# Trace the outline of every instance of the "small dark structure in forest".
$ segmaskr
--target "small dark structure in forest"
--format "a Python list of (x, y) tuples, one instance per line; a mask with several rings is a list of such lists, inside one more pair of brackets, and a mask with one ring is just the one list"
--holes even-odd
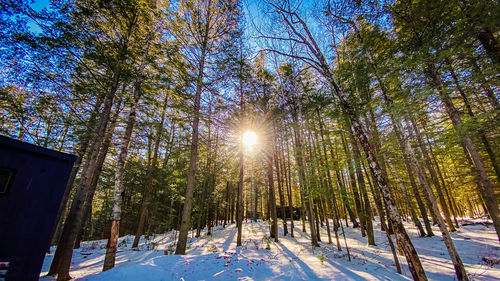
[(38, 280), (45, 253), (49, 246), (51, 236), (54, 229), (55, 221), (71, 170), (76, 157), (72, 155), (54, 151), (5, 137), (0, 135), (0, 268), (0, 280)]
[(255, 221), (259, 219), (260, 219), (260, 214), (261, 216), (260, 212), (248, 211), (246, 213), (247, 218), (250, 219), (251, 219)]
[[(295, 220), (299, 220), (301, 217), (301, 208), (299, 207), (293, 207), (293, 219)], [(276, 206), (277, 219), (278, 218), (284, 219), (284, 218), (281, 211), (281, 206)], [(285, 213), (286, 219), (289, 219), (290, 217), (290, 213), (289, 206), (285, 206)]]

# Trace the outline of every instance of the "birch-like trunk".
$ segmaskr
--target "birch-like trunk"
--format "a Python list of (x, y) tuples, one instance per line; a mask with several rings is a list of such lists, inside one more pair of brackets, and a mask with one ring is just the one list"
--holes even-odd
[(120, 152), (117, 163), (115, 175), (115, 182), (113, 198), (113, 202), (110, 227), (110, 236), (107, 243), (103, 267), (103, 271), (113, 268), (115, 264), (117, 245), (119, 234), (119, 228), (121, 216), (124, 191), (124, 185), (123, 181), (127, 157), (136, 118), (136, 108), (139, 100), (135, 100), (130, 108), (127, 125), (122, 138)]

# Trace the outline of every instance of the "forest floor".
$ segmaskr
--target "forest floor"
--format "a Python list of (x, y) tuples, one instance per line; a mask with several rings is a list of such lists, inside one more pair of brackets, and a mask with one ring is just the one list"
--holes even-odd
[[(82, 247), (74, 251), (71, 266), (71, 276), (79, 280), (144, 280), (273, 280), (412, 280), (404, 256), (399, 256), (403, 271), (403, 275), (397, 274), (385, 233), (380, 231), (379, 223), (374, 223), (376, 246), (366, 246), (366, 238), (361, 236), (359, 228), (345, 228), (347, 240), (352, 260), (348, 261), (344, 240), (339, 232), (343, 251), (338, 252), (335, 244), (328, 244), (326, 229), (322, 228), (320, 247), (312, 250), (308, 233), (302, 233), (300, 221), (295, 221), (295, 237), (282, 236), (283, 227), (281, 223), (279, 242), (267, 238), (269, 225), (263, 222), (248, 222), (243, 223), (243, 247), (236, 248), (236, 230), (235, 224), (215, 227), (212, 236), (206, 236), (204, 231), (201, 238), (191, 238), (186, 255), (164, 255), (164, 249), (174, 251), (176, 232), (152, 236), (148, 241), (142, 237), (138, 252), (130, 248), (134, 236), (121, 237), (117, 255), (115, 268), (101, 273), (105, 251), (106, 240), (82, 242)], [(463, 226), (451, 235), (470, 276), (475, 280), (500, 280), (500, 247), (493, 226), (486, 226), (485, 220), (474, 220), (475, 224)], [(437, 236), (420, 238), (415, 227), (410, 224), (406, 224), (407, 229), (419, 255), (429, 280), (456, 280), (452, 264), (438, 229), (433, 229)], [(47, 254), (43, 265), (40, 281), (56, 280), (46, 275), (54, 254)], [(335, 242), (333, 231), (331, 239)], [(269, 243), (270, 250), (266, 249)]]

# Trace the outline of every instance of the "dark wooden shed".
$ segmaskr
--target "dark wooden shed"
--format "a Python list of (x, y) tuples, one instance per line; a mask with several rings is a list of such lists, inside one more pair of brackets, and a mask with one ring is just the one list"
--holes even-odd
[(11, 280), (38, 280), (45, 253), (49, 246), (50, 240), (54, 226), (56, 217), (68, 179), (76, 157), (72, 155), (51, 150), (5, 137), (0, 135), (0, 268), (0, 279)]

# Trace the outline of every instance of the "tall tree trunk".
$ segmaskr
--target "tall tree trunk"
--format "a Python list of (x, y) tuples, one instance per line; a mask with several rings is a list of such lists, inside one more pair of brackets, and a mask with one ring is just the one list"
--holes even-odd
[(74, 182), (78, 173), (80, 169), (83, 158), (89, 146), (90, 138), (86, 137), (81, 143), (77, 153), (77, 158), (74, 164), (69, 178), (61, 201), (61, 205), (56, 216), (56, 225), (57, 223), (56, 229), (52, 238), (52, 244), (56, 244), (59, 241), (61, 233), (63, 229), (63, 218), (65, 218), (67, 214), (67, 204), (70, 198), (71, 191), (73, 187)]
[[(370, 51), (364, 48), (364, 41), (362, 36), (357, 27), (356, 23), (353, 22), (352, 24), (355, 30), (356, 34), (358, 38), (361, 42), (366, 56), (374, 72), (376, 80), (378, 81), (383, 97), (391, 118), (394, 131), (398, 140), (399, 145), (403, 155), (403, 159), (406, 167), (414, 195), (415, 196), (425, 224), (427, 230), (427, 234), (429, 237), (433, 236), (432, 229), (428, 220), (427, 213), (425, 207), (422, 202), (415, 182), (413, 172), (410, 166), (409, 161), (405, 147), (405, 140), (400, 127), (400, 118), (394, 114), (393, 109), (393, 101), (391, 97), (388, 92), (387, 88), (378, 71), (378, 67), (374, 60)], [(424, 232), (419, 221), (418, 221), (420, 233), (423, 234)], [(433, 213), (433, 218), (435, 216)]]
[(206, 205), (206, 197), (208, 186), (208, 176), (205, 176), (204, 180), (203, 180), (201, 193), (200, 208), (197, 218), (197, 226), (196, 233), (195, 237), (200, 237), (201, 233), (202, 228), (203, 230), (205, 220), (204, 219), (206, 215), (205, 209)]
[(210, 151), (212, 146), (211, 121), (211, 113), (212, 115), (211, 102), (209, 106), (208, 122), (207, 123), (208, 128), (207, 137), (207, 141), (206, 165), (204, 169), (205, 173), (204, 178), (202, 185), (200, 207), (197, 217), (197, 226), (196, 233), (195, 237), (200, 237), (201, 231), (205, 226), (207, 221), (207, 217), (210, 206), (209, 200), (207, 200), (207, 196), (208, 198), (210, 193), (209, 191), (210, 187), (211, 171), (211, 164), (212, 160)]
[(400, 241), (412, 275), (415, 280), (427, 280), (426, 275), (416, 251), (404, 227), (399, 213), (392, 195), (390, 191), (386, 177), (384, 177), (381, 167), (377, 161), (372, 147), (364, 131), (354, 110), (351, 106), (347, 97), (340, 88), (332, 74), (330, 77), (331, 83), (341, 101), (342, 106), (349, 116), (356, 136), (366, 155), (369, 165), (371, 171), (374, 175), (387, 206), (388, 212), (394, 224), (395, 232), (396, 236)]
[(144, 231), (144, 227), (148, 212), (150, 208), (151, 201), (154, 194), (154, 188), (153, 184), (154, 176), (154, 172), (156, 171), (158, 163), (158, 158), (159, 150), (163, 132), (166, 113), (166, 108), (168, 104), (168, 95), (166, 95), (164, 100), (160, 118), (161, 118), (160, 122), (156, 130), (156, 136), (154, 144), (153, 156), (149, 165), (148, 170), (146, 176), (146, 182), (144, 187), (143, 198), (141, 206), (139, 212), (139, 218), (135, 236), (133, 241), (132, 248), (137, 248), (141, 237)]
[[(313, 148), (315, 164), (317, 168), (319, 176), (319, 181), (321, 189), (320, 189), (322, 193), (327, 192), (332, 189), (328, 188), (327, 180), (327, 176), (325, 174), (326, 168), (320, 150), (319, 144), (318, 131), (316, 127), (313, 122), (309, 121), (309, 125), (311, 129), (313, 136), (311, 136)], [(325, 196), (320, 196), (318, 199), (318, 206), (320, 214), (324, 220), (326, 220), (327, 233), (330, 245), (332, 242), (329, 224), (329, 219), (327, 215), (326, 205), (323, 201)]]
[(439, 213), (438, 207), (433, 194), (430, 186), (424, 177), (425, 177), (423, 171), (420, 170), (420, 166), (416, 163), (418, 162), (410, 145), (409, 142), (406, 142), (406, 147), (411, 160), (413, 166), (416, 171), (419, 178), (421, 184), (424, 188), (427, 196), (436, 215), (438, 224), (442, 234), (444, 242), (447, 248), (453, 264), (455, 269), (456, 275), (459, 280), (469, 280), (468, 276), (465, 270), (464, 266), (458, 253), (456, 249), (443, 219)]
[(424, 237), (426, 235), (422, 225), (419, 220), (414, 209), (414, 207), (411, 198), (409, 197), (405, 187), (394, 166), (392, 166), (391, 169), (393, 173), (394, 177), (399, 185), (403, 194), (403, 200), (407, 203), (408, 209), (409, 209), (411, 218), (417, 229), (419, 233), (420, 237)]
[(485, 78), (485, 74), (483, 72), (480, 68), (476, 60), (474, 59), (469, 59), (469, 62), (472, 67), (472, 71), (478, 78), (482, 89), (489, 101), (493, 110), (500, 111), (500, 103), (493, 90), (490, 86), (488, 82)]
[[(122, 208), (122, 204), (124, 193), (124, 185), (123, 181), (127, 157), (136, 118), (136, 110), (139, 100), (139, 94), (135, 92), (136, 96), (130, 108), (127, 125), (122, 138), (120, 152), (118, 158), (115, 175), (115, 181), (112, 210), (111, 214), (110, 233), (106, 248), (106, 252), (103, 265), (103, 271), (109, 270), (115, 266), (115, 262), (117, 246), (119, 234), (119, 230)], [(135, 91), (139, 90), (137, 87)]]
[[(314, 62), (308, 61), (329, 83), (333, 90), (333, 94), (338, 100), (343, 110), (350, 119), (355, 135), (364, 151), (369, 164), (370, 170), (372, 172), (388, 208), (388, 212), (394, 224), (396, 231), (396, 236), (401, 243), (411, 273), (415, 280), (427, 280), (426, 275), (416, 251), (403, 225), (401, 218), (390, 190), (388, 184), (387, 178), (384, 174), (376, 158), (375, 152), (360, 122), (359, 117), (350, 100), (348, 95), (344, 92), (331, 69), (331, 64), (328, 63), (315, 39), (312, 35), (306, 23), (295, 13), (290, 11), (285, 3), (283, 6), (272, 5), (281, 15), (284, 23), (290, 27), (290, 31), (301, 38), (310, 52), (311, 56), (315, 58)], [(297, 24), (300, 29), (296, 29)]]
[[(354, 166), (350, 151), (344, 134), (341, 135), (342, 142), (346, 156), (347, 160), (348, 171), (355, 204), (356, 212), (360, 220), (359, 225), (361, 229), (362, 236), (364, 237), (366, 236), (364, 223), (364, 211), (361, 205), (360, 200), (356, 179), (354, 172)], [(356, 220), (351, 217), (351, 221), (353, 221), (353, 228), (356, 228), (357, 226)]]
[[(482, 128), (478, 128), (477, 132), (478, 132), (482, 143), (484, 147), (491, 162), (491, 164), (495, 172), (498, 184), (500, 182), (500, 169), (497, 161), (496, 156), (486, 136), (485, 132)], [(453, 79), (457, 89), (463, 101), (468, 114), (471, 118), (475, 118), (475, 115), (473, 111), (468, 98), (464, 91), (463, 91), (458, 79), (453, 68), (450, 68), (450, 73)]]
[[(304, 203), (305, 214), (306, 214), (308, 219), (311, 232), (311, 242), (313, 247), (319, 247), (318, 241), (316, 236), (316, 232), (314, 220), (314, 215), (312, 211), (311, 200), (309, 194), (306, 194), (307, 190), (305, 184), (306, 186), (306, 176), (304, 168), (303, 151), (302, 141), (301, 138), (301, 134), (298, 123), (298, 117), (294, 114), (294, 121), (293, 125), (294, 129), (295, 153), (295, 156), (298, 168), (299, 180), (301, 193), (301, 197)], [(304, 228), (304, 221), (302, 224)]]
[(230, 182), (228, 181), (226, 181), (226, 186), (224, 210), (223, 215), (224, 213), (223, 224), (223, 228), (225, 228), (227, 223), (228, 223), (229, 219), (228, 220), (229, 215), (229, 211), (230, 187)]
[[(455, 248), (450, 235), (444, 224), (444, 222), (440, 214), (431, 189), (414, 153), (410, 144), (406, 138), (401, 138), (401, 142), (406, 149), (412, 165), (418, 176), (420, 183), (425, 189), (427, 197), (431, 204), (431, 207), (436, 216), (440, 228), (443, 236), (444, 241), (454, 265), (456, 274), (459, 280), (469, 280), (462, 262)], [(384, 100), (389, 108), (390, 115), (393, 122), (394, 129), (401, 132), (398, 121), (392, 113), (393, 100), (383, 89)], [(453, 225), (449, 219), (449, 212), (447, 213), (446, 203), (443, 196), (442, 201), (444, 204), (443, 209), (448, 218), (450, 229), (454, 229)], [(436, 189), (438, 189), (438, 195), (440, 190), (439, 183)], [(403, 241), (398, 241), (402, 244), (403, 244)]]
[(279, 149), (278, 142), (276, 142), (274, 150), (274, 162), (276, 170), (276, 174), (278, 186), (278, 191), (280, 206), (283, 225), (284, 234), (282, 235), (286, 236), (288, 233), (288, 231), (286, 219), (286, 212), (285, 205), (286, 205), (284, 196), (283, 185), (283, 179), (282, 175), (283, 171), (280, 167), (280, 161), (279, 157), (280, 153)]
[(321, 242), (320, 227), (320, 222), (321, 218), (320, 217), (320, 213), (318, 210), (318, 204), (314, 204), (314, 200), (313, 202), (313, 211), (315, 219), (315, 224), (316, 234), (318, 242)]
[(236, 199), (238, 195), (238, 184), (236, 185), (237, 189), (235, 191), (233, 187), (231, 192), (232, 196), (231, 195), (230, 214), (230, 219), (231, 223), (234, 223), (235, 221), (235, 205)]
[(367, 241), (368, 245), (375, 245), (374, 233), (373, 229), (372, 218), (372, 214), (370, 205), (363, 174), (361, 170), (361, 155), (356, 141), (353, 134), (352, 129), (349, 130), (354, 156), (356, 173), (361, 193), (363, 198), (364, 204), (363, 209), (365, 213), (364, 214), (365, 227), (367, 235)]
[(479, 179), (483, 188), (479, 190), (482, 194), (494, 225), (499, 240), (500, 242), (500, 211), (491, 182), (488, 177), (483, 161), (472, 140), (467, 132), (460, 132), (459, 129), (463, 123), (459, 113), (452, 101), (444, 86), (442, 79), (433, 63), (427, 63), (426, 73), (432, 84), (438, 91), (439, 96), (443, 103), (455, 129), (460, 136), (465, 147), (472, 160), (472, 161), (479, 176)]
[(244, 167), (244, 161), (243, 156), (242, 145), (240, 142), (239, 163), (239, 175), (237, 195), (236, 215), (237, 229), (237, 247), (238, 247), (242, 245), (242, 233), (243, 211), (243, 189)]
[[(448, 193), (448, 187), (445, 182), (444, 178), (442, 174), (438, 163), (436, 158), (433, 153), (432, 147), (430, 146), (429, 145), (429, 150), (431, 158), (432, 160), (433, 158), (433, 163), (439, 178), (442, 186), (445, 187), (446, 195), (447, 193), (448, 200), (451, 200), (450, 206), (451, 204), (455, 210), (454, 212), (458, 212), (458, 209), (454, 198), (449, 196)], [(457, 221), (457, 213), (454, 213), (455, 219), (455, 224), (458, 229), (459, 225)], [(464, 214), (460, 215), (463, 216), (463, 215)]]
[[(380, 167), (385, 178), (388, 178), (387, 174), (387, 170), (385, 157), (381, 150), (382, 147), (381, 142), (380, 133), (376, 124), (376, 118), (372, 107), (369, 103), (369, 110), (368, 112), (369, 126), (371, 130), (371, 137), (373, 140), (374, 145), (373, 146), (377, 159), (380, 163)], [(374, 199), (378, 207), (379, 215), (381, 221), (385, 220), (389, 221), (389, 217), (386, 213), (382, 203), (382, 199), (380, 193), (380, 188), (377, 188), (373, 194), (374, 195)], [(372, 175), (373, 185), (377, 187), (379, 186), (374, 176), (370, 173)], [(384, 226), (387, 224), (381, 222), (381, 230), (385, 232)], [(388, 230), (392, 234), (392, 228)]]
[[(341, 247), (338, 232), (339, 219), (338, 216), (338, 208), (336, 198), (336, 192), (334, 188), (332, 179), (331, 174), (331, 170), (327, 155), (327, 143), (331, 146), (329, 137), (325, 137), (324, 132), (324, 126), (321, 118), (319, 114), (319, 109), (316, 109), (316, 111), (319, 123), (321, 140), (322, 145), (323, 159), (325, 163), (325, 167), (327, 175), (327, 181), (329, 188), (332, 192), (331, 197), (332, 204), (333, 210), (332, 210), (334, 221), (333, 220), (334, 226), (334, 231), (336, 238), (337, 249), (341, 252)], [(334, 154), (330, 156), (334, 159)]]
[[(431, 179), (436, 189), (438, 196), (446, 221), (451, 232), (456, 231), (451, 220), (450, 212), (449, 210), (443, 194), (443, 188), (447, 188), (441, 185), (435, 171), (428, 153), (426, 148), (422, 140), (419, 128), (414, 120), (412, 120), (412, 125), (417, 141), (418, 146), (419, 146), (423, 156), (430, 175), (431, 175)], [(437, 217), (439, 214), (433, 213)], [(410, 130), (410, 136), (413, 135)]]
[(119, 71), (115, 71), (110, 88), (105, 97), (102, 109), (99, 116), (99, 120), (94, 129), (93, 136), (89, 150), (87, 159), (83, 167), (78, 188), (73, 200), (71, 208), (67, 219), (53, 260), (48, 275), (58, 275), (58, 280), (68, 280), (71, 278), (69, 274), (69, 269), (71, 261), (73, 248), (79, 232), (83, 224), (86, 199), (90, 191), (92, 178), (96, 171), (97, 165), (97, 160), (102, 144), (104, 140), (106, 131), (109, 121), (114, 98), (117, 90), (120, 77)]
[[(400, 119), (395, 119), (391, 117), (393, 125), (393, 129), (396, 135), (402, 154), (406, 170), (407, 170), (410, 181), (411, 187), (422, 215), (427, 232), (427, 236), (430, 237), (434, 235), (429, 221), (427, 215), (427, 211), (421, 199), (415, 180), (413, 171), (405, 144), (405, 141), (407, 141), (402, 133), (401, 128), (397, 125)], [(413, 223), (420, 224), (418, 226), (421, 236), (426, 236), (420, 223), (416, 221)], [(389, 96), (390, 101), (388, 106), (392, 106), (392, 100)], [(436, 215), (431, 211), (433, 213), (433, 217)]]
[(269, 188), (269, 194), (268, 192), (270, 206), (269, 204), (271, 222), (271, 226), (270, 237), (274, 238), (275, 242), (278, 242), (278, 227), (276, 209), (276, 200), (274, 188), (273, 167), (273, 160), (272, 155), (268, 157), (267, 162), (267, 173)]
[(254, 181), (253, 176), (252, 174), (251, 183), (251, 187), (254, 192), (254, 210), (253, 208), (254, 216), (254, 220), (256, 223), (259, 218), (258, 213), (258, 209), (259, 195), (258, 188), (254, 185)]
[(70, 199), (71, 191), (73, 188), (74, 182), (79, 171), (84, 157), (88, 150), (91, 141), (93, 130), (95, 126), (96, 118), (98, 117), (99, 109), (103, 102), (104, 97), (100, 97), (94, 105), (94, 109), (91, 113), (85, 135), (81, 138), (81, 142), (77, 153), (76, 154), (78, 157), (74, 164), (69, 178), (61, 201), (61, 205), (56, 216), (56, 220), (57, 225), (55, 231), (52, 236), (52, 244), (57, 244), (60, 238), (64, 223), (64, 219), (66, 218), (69, 211), (67, 205)]
[[(335, 168), (338, 186), (339, 186), (340, 195), (343, 205), (346, 210), (346, 215), (349, 215), (350, 220), (353, 224), (353, 228), (355, 228), (359, 226), (355, 218), (354, 214), (350, 208), (348, 200), (346, 186), (345, 187), (345, 182), (342, 180), (341, 171), (339, 171), (338, 163), (335, 163)], [(330, 151), (333, 158), (336, 158), (333, 148), (333, 146), (330, 142)], [(346, 226), (348, 226), (347, 223), (347, 217), (346, 220)]]
[(91, 229), (92, 213), (92, 203), (94, 196), (99, 180), (108, 151), (110, 146), (113, 139), (112, 139), (119, 113), (118, 105), (114, 115), (112, 118), (110, 126), (106, 135), (97, 159), (96, 171), (93, 175), (89, 190), (84, 207), (84, 212), (83, 225), (81, 226), (80, 233), (77, 237), (73, 248), (75, 249), (80, 248), (80, 244), (82, 239), (85, 232), (86, 226)]
[(176, 247), (175, 254), (184, 255), (186, 250), (187, 238), (190, 225), (191, 216), (193, 201), (193, 196), (195, 183), (198, 158), (199, 127), (200, 116), (201, 96), (203, 84), (204, 68), (206, 53), (206, 46), (207, 42), (205, 42), (201, 52), (200, 63), (198, 71), (194, 104), (194, 114), (192, 126), (192, 131), (190, 153), (190, 158), (185, 198), (183, 209), (178, 241)]
[[(449, 252), (450, 256), (452, 259), (458, 279), (461, 280), (468, 280), (468, 277), (466, 273), (462, 262), (455, 248), (447, 229), (444, 225), (444, 222), (439, 214), (432, 191), (421, 169), (411, 147), (409, 143), (406, 139), (399, 138), (401, 143), (403, 144), (407, 151), (410, 157), (413, 166), (419, 178), (420, 182), (425, 188), (426, 194), (433, 210), (437, 217), (438, 223), (443, 235), (444, 240)], [(389, 108), (392, 106), (392, 100), (383, 89), (384, 99), (387, 104)], [(399, 131), (401, 130), (398, 127), (398, 120), (394, 120), (393, 114), (390, 115), (393, 120), (393, 127)], [(450, 228), (454, 228), (450, 220), (449, 224)], [(439, 185), (435, 188), (440, 189)], [(444, 201), (444, 197), (442, 201)]]
[[(389, 228), (386, 224), (385, 219), (381, 219), (380, 221), (382, 230), (386, 235), (393, 257), (393, 259), (395, 263), (396, 269), (399, 274), (403, 273), (402, 272), (399, 260), (397, 254), (395, 246), (392, 240)], [(370, 180), (367, 169), (365, 168), (364, 167), (366, 177), (368, 181), (372, 194), (376, 203), (376, 207), (379, 214), (384, 213), (384, 212), (381, 200), (379, 196), (376, 192)]]
[(315, 152), (314, 145), (315, 141), (312, 136), (311, 129), (312, 131), (311, 125), (308, 118), (306, 119), (306, 123), (308, 127), (308, 131), (309, 140), (307, 144), (309, 158), (308, 162), (310, 163), (309, 168), (310, 175), (307, 177), (311, 180), (308, 185), (309, 189), (309, 195), (311, 195), (311, 202), (313, 210), (313, 214), (315, 219), (315, 225), (317, 241), (321, 243), (320, 228), (320, 223), (321, 219), (320, 214), (318, 210), (318, 199), (316, 194), (318, 190), (323, 190), (322, 181), (321, 179), (322, 177), (320, 172), (319, 177), (319, 181), (316, 173), (316, 169), (319, 165), (317, 160), (317, 156)]
[(78, 157), (74, 164), (69, 178), (61, 201), (61, 205), (56, 216), (56, 227), (55, 231), (52, 236), (52, 244), (57, 244), (60, 238), (63, 228), (63, 224), (69, 210), (68, 211), (67, 205), (70, 199), (71, 192), (73, 188), (74, 182), (79, 171), (84, 157), (88, 150), (89, 146), (91, 142), (91, 136), (95, 125), (96, 119), (99, 113), (99, 109), (103, 103), (104, 97), (100, 96), (94, 105), (94, 108), (90, 115), (87, 126), (85, 135), (81, 139), (80, 145), (76, 154)]
[[(326, 222), (326, 225), (329, 244), (330, 244), (334, 243), (332, 242), (330, 226), (328, 213), (329, 213), (327, 202), (326, 195), (323, 195), (320, 199), (321, 206), (320, 209)], [(324, 185), (326, 186), (326, 179), (323, 181), (325, 181)]]
[(176, 126), (175, 119), (173, 119), (172, 121), (171, 119), (170, 135), (168, 141), (166, 145), (167, 146), (166, 149), (162, 165), (163, 168), (168, 170), (168, 167), (169, 161), (171, 157), (172, 150), (174, 146), (174, 143), (176, 131)]
[[(288, 205), (290, 216), (290, 232), (292, 239), (294, 236), (294, 214), (292, 189), (292, 185), (290, 155), (289, 145), (288, 141), (285, 141), (286, 144), (287, 164), (285, 172), (285, 181), (287, 188), (288, 201), (289, 205)], [(283, 162), (283, 167), (285, 167), (285, 161), (284, 154), (282, 158)], [(287, 130), (285, 134), (286, 136), (286, 140), (288, 140), (288, 132)], [(283, 150), (282, 148), (282, 152), (284, 153)]]
[[(215, 139), (215, 143), (212, 149), (214, 151), (211, 153), (207, 153), (211, 160), (206, 162), (209, 163), (209, 192), (208, 196), (209, 198), (208, 202), (209, 206), (209, 222), (208, 226), (207, 235), (212, 235), (212, 230), (213, 224), (215, 217), (215, 212), (216, 210), (214, 200), (214, 196), (213, 196), (216, 186), (217, 177), (216, 176), (216, 161), (218, 152), (219, 140), (219, 132), (216, 127)], [(211, 121), (211, 115), (210, 113), (209, 125)], [(211, 142), (208, 148), (212, 148)], [(210, 111), (211, 113), (211, 108)]]
[(488, 27), (484, 26), (480, 28), (480, 29), (477, 36), (481, 44), (484, 48), (487, 54), (492, 60), (495, 64), (500, 64), (500, 45), (494, 36), (492, 31)]

